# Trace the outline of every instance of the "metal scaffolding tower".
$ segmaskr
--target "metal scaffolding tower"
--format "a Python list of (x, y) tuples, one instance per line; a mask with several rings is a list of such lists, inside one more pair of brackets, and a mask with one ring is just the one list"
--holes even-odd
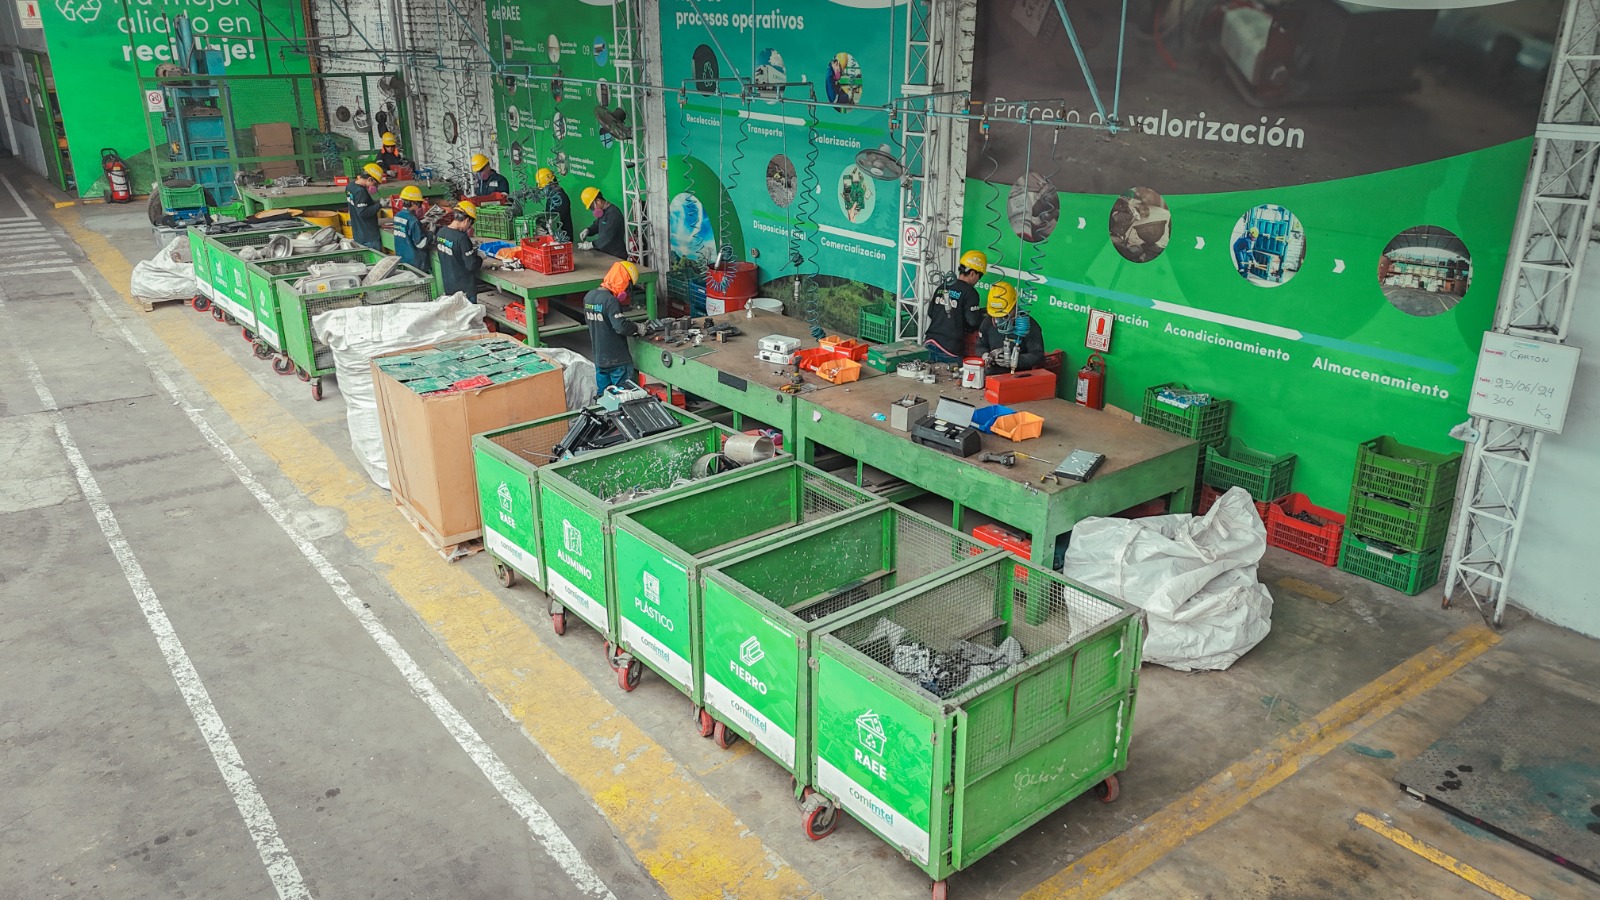
[(618, 0), (613, 6), (613, 52), (616, 74), (613, 103), (624, 111), (627, 125), (633, 134), (632, 140), (618, 140), (623, 195), (622, 200), (627, 248), (630, 260), (644, 267), (652, 265), (651, 243), (653, 227), (649, 213), (648, 176), (644, 167), (646, 131), (645, 124), (646, 109), (645, 92), (642, 0)]
[[(1530, 176), (1520, 207), (1493, 331), (1533, 340), (1562, 344), (1566, 339), (1600, 194), (1600, 0), (1567, 0), (1545, 99), (1537, 127)], [(1517, 424), (1475, 416), (1476, 441), (1470, 445), (1467, 478), (1454, 525), (1455, 534), (1444, 597), (1447, 606), (1459, 587), (1495, 626), (1501, 623), (1543, 432)]]

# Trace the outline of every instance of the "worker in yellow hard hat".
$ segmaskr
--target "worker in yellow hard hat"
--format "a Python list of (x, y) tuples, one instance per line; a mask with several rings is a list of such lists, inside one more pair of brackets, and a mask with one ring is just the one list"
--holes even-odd
[(375, 250), (382, 248), (379, 224), (381, 205), (377, 196), (377, 186), (385, 180), (384, 170), (374, 162), (364, 166), (347, 187), (347, 204), (350, 221), (352, 239), (357, 243)]
[(536, 186), (544, 203), (546, 215), (546, 233), (564, 235), (559, 239), (569, 241), (574, 239), (575, 233), (569, 194), (561, 186), (555, 172), (549, 168), (539, 168), (535, 175)]
[(497, 193), (509, 195), (511, 191), (508, 179), (494, 169), (489, 158), (480, 152), (472, 156), (470, 162), (472, 170), (476, 177), (476, 196), (482, 197)]
[(578, 235), (580, 249), (588, 250), (592, 249), (620, 259), (627, 257), (625, 229), (621, 211), (606, 199), (597, 187), (591, 186), (584, 189), (580, 195), (581, 202), (594, 216), (594, 222)]
[(596, 368), (597, 391), (602, 393), (611, 385), (621, 386), (634, 379), (634, 369), (627, 338), (637, 333), (636, 324), (622, 316), (622, 307), (627, 303), (627, 294), (640, 277), (639, 269), (631, 262), (622, 260), (612, 264), (599, 286), (584, 296), (585, 317), (591, 341), (591, 355)]
[(970, 250), (961, 255), (956, 271), (934, 294), (928, 306), (928, 322), (924, 341), (934, 362), (955, 362), (964, 356), (967, 337), (979, 329), (983, 316), (983, 305), (975, 286), (988, 270), (988, 258), (982, 251)]
[(1044, 338), (1041, 330), (1028, 314), (1017, 307), (1017, 289), (1011, 284), (1003, 281), (995, 283), (989, 290), (986, 306), (986, 314), (979, 329), (976, 350), (985, 361), (987, 374), (994, 375), (1033, 369), (1043, 365), (1045, 357)]
[(430, 254), (432, 241), (423, 226), (420, 218), (426, 202), (419, 187), (407, 184), (399, 193), (403, 208), (394, 216), (393, 229), (395, 253), (404, 264), (414, 267), (425, 273), (431, 274)]
[(392, 172), (398, 167), (410, 167), (400, 146), (397, 136), (391, 132), (384, 132), (381, 137), (381, 146), (376, 159), (376, 164), (387, 172)]
[(464, 200), (457, 203), (452, 212), (448, 225), (439, 229), (435, 237), (440, 254), (439, 260), (444, 293), (450, 295), (458, 292), (464, 294), (469, 302), (477, 303), (477, 274), (482, 268), (482, 255), (478, 252), (471, 233), (471, 225), (477, 215), (477, 208), (472, 202)]

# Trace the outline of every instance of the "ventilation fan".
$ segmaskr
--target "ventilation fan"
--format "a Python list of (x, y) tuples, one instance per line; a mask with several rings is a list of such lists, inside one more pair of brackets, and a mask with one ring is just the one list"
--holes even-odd
[(387, 75), (379, 78), (377, 84), (382, 95), (388, 98), (397, 98), (402, 87), (403, 83), (399, 76), (395, 75)]
[(625, 110), (620, 107), (613, 109), (608, 109), (602, 106), (597, 106), (594, 111), (594, 115), (603, 132), (619, 140), (630, 140), (633, 136), (632, 130), (628, 124)]
[(903, 165), (893, 156), (893, 148), (886, 143), (875, 149), (865, 149), (858, 152), (855, 158), (855, 163), (861, 170), (874, 179), (887, 181), (896, 180), (902, 177), (905, 172)]

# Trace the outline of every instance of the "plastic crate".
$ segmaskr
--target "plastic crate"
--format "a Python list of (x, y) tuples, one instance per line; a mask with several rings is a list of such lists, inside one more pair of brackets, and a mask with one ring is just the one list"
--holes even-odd
[(853, 360), (841, 357), (837, 357), (819, 364), (816, 371), (818, 376), (835, 384), (842, 384), (854, 382), (860, 379), (862, 366)]
[(491, 204), (480, 207), (474, 223), (474, 233), (478, 239), (501, 240), (513, 240), (512, 211), (508, 206)]
[(1297, 455), (1293, 454), (1274, 455), (1251, 449), (1241, 439), (1228, 438), (1220, 451), (1214, 446), (1206, 446), (1203, 480), (1206, 484), (1223, 489), (1234, 486), (1244, 487), (1257, 502), (1270, 502), (1284, 496), (1291, 488)]
[(167, 211), (188, 210), (207, 206), (204, 186), (199, 184), (187, 187), (174, 187), (162, 186), (160, 192), (163, 209)]
[[(1344, 515), (1313, 505), (1305, 494), (1294, 493), (1269, 504), (1266, 522), (1268, 544), (1319, 562), (1326, 566), (1334, 566), (1338, 560), (1346, 519)], [(1296, 514), (1306, 514), (1322, 520), (1326, 523), (1320, 526), (1296, 518)]]
[(1001, 416), (994, 421), (991, 431), (995, 434), (1015, 442), (1041, 437), (1044, 418), (1029, 412), (1017, 412)]
[[(1222, 495), (1223, 491), (1202, 483), (1198, 493), (1196, 515), (1205, 515)], [(1265, 522), (1269, 513), (1270, 502), (1256, 501), (1254, 505), (1260, 518)]]
[(1370, 580), (1408, 595), (1413, 596), (1437, 583), (1442, 565), (1443, 548), (1439, 547), (1420, 552), (1397, 552), (1347, 530), (1342, 542), (1337, 567), (1342, 571)]
[[(890, 343), (897, 340), (895, 329), (894, 308), (892, 304), (878, 303), (859, 308), (857, 335), (862, 340), (878, 343)], [(909, 321), (909, 317), (901, 314), (901, 322)]]
[(1454, 497), (1462, 455), (1459, 451), (1451, 453), (1438, 453), (1400, 444), (1391, 437), (1381, 436), (1359, 444), (1354, 483), (1355, 489), (1359, 492), (1392, 499), (1417, 508), (1431, 508)]
[(1165, 389), (1190, 390), (1185, 384), (1172, 382), (1146, 388), (1140, 419), (1144, 424), (1193, 439), (1208, 447), (1221, 444), (1227, 437), (1232, 404), (1229, 400), (1213, 397), (1210, 403), (1182, 408), (1160, 402), (1158, 394)]
[(819, 340), (820, 346), (829, 349), (839, 357), (859, 362), (866, 360), (869, 349), (867, 345), (860, 342), (835, 335), (830, 335)]
[(540, 236), (532, 239), (523, 239), (518, 248), (518, 256), (524, 267), (529, 270), (548, 275), (567, 273), (576, 270), (572, 244), (567, 242), (557, 243), (549, 236)]
[(1428, 509), (1413, 508), (1379, 497), (1352, 492), (1347, 530), (1395, 545), (1407, 551), (1425, 551), (1441, 546), (1447, 534), (1453, 503), (1448, 503)]
[(229, 203), (225, 203), (210, 207), (210, 213), (214, 219), (224, 217), (242, 221), (247, 215), (247, 206), (242, 200)]

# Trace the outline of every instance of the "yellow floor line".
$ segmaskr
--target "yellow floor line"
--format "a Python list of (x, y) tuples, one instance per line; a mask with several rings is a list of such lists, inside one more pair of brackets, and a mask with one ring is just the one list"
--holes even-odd
[(1364, 811), (1355, 817), (1356, 822), (1434, 864), (1454, 874), (1502, 900), (1533, 900), (1529, 896), (1433, 847), (1419, 840), (1408, 833), (1385, 823)]
[[(345, 512), (347, 536), (378, 565), (392, 588), (566, 775), (586, 792), (669, 898), (788, 898), (814, 896), (816, 891), (703, 787), (694, 777), (548, 646), (545, 639), (461, 568), (440, 562), (382, 492), (347, 465), (267, 393), (201, 329), (212, 323), (177, 307), (162, 307), (145, 319), (150, 328), (218, 404), (312, 502)], [(132, 267), (104, 237), (83, 227), (74, 214), (56, 216), (113, 287), (125, 293)], [(591, 643), (599, 654), (599, 640), (579, 626), (564, 640)], [(684, 729), (691, 727), (685, 704)]]
[(1098, 847), (1022, 896), (1027, 900), (1073, 897), (1099, 897), (1130, 880), (1167, 854), (1219, 822), (1411, 700), (1430, 689), (1498, 643), (1500, 637), (1482, 625), (1472, 625), (1420, 653), (1271, 742), (1143, 821), (1130, 831)]

